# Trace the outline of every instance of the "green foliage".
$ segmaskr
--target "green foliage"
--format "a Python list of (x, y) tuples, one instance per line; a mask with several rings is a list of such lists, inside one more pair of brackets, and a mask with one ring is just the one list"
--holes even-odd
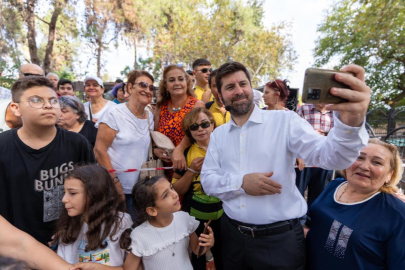
[[(111, 42), (118, 42), (119, 38), (133, 47), (135, 52), (134, 67), (147, 70), (158, 80), (165, 65), (182, 62), (188, 69), (196, 58), (207, 58), (216, 67), (231, 59), (244, 63), (252, 73), (254, 84), (267, 77), (276, 77), (284, 69), (291, 69), (296, 57), (288, 33), (290, 26), (282, 23), (269, 28), (264, 27), (262, 21), (264, 13), (262, 5), (264, 0), (195, 0), (191, 1), (171, 0), (77, 0), (73, 2), (66, 2), (56, 24), (56, 36), (54, 44), (51, 65), (51, 70), (69, 78), (84, 75), (76, 73), (81, 71), (75, 70), (75, 62), (79, 60), (81, 43), (85, 43), (91, 50), (93, 58), (97, 59), (97, 73), (101, 78), (103, 65), (108, 60), (102, 58), (103, 52), (108, 49)], [(7, 14), (7, 20), (1, 31), (7, 34), (7, 42), (0, 40), (1, 47), (5, 47), (4, 56), (10, 58), (19, 66), (23, 55), (27, 55), (26, 27), (20, 11), (15, 9), (10, 3), (2, 6), (2, 14)], [(43, 42), (37, 41), (39, 59), (44, 57), (48, 38), (47, 29), (53, 10), (52, 5), (63, 0), (30, 0), (37, 8), (35, 12), (37, 37), (42, 38)], [(145, 48), (149, 57), (143, 58), (138, 56), (138, 48)], [(132, 68), (126, 67), (121, 74), (126, 75)], [(77, 7), (85, 7), (82, 12), (78, 12)], [(11, 3), (16, 0), (2, 0)]]
[(404, 104), (405, 92), (405, 8), (403, 0), (375, 0), (371, 1), (361, 0), (341, 0), (328, 12), (325, 19), (318, 29), (322, 36), (318, 39), (316, 48), (314, 52), (317, 67), (333, 63), (337, 63), (334, 69), (352, 63), (364, 66), (367, 74), (367, 84), (373, 89), (372, 100), (372, 106), (379, 106), (384, 103), (393, 107)]

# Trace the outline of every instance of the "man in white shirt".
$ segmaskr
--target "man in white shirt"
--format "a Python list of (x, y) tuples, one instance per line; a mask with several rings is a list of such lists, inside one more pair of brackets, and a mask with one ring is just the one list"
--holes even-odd
[(224, 269), (303, 269), (305, 262), (305, 247), (303, 231), (298, 219), (306, 213), (307, 205), (295, 185), (294, 163), (296, 158), (302, 158), (306, 164), (319, 166), (328, 169), (343, 169), (349, 167), (357, 157), (360, 149), (367, 145), (368, 135), (364, 127), (364, 120), (369, 103), (371, 90), (364, 84), (364, 71), (360, 66), (351, 65), (342, 70), (354, 73), (356, 77), (344, 74), (336, 76), (336, 79), (348, 85), (355, 90), (341, 89), (331, 89), (332, 94), (348, 99), (348, 103), (329, 105), (327, 109), (339, 111), (335, 118), (335, 126), (326, 137), (319, 135), (309, 123), (293, 112), (284, 110), (274, 111), (261, 110), (253, 104), (253, 95), (251, 83), (247, 69), (242, 64), (235, 62), (229, 62), (220, 67), (217, 74), (216, 82), (226, 108), (231, 112), (231, 121), (217, 128), (212, 135), (201, 173), (201, 182), (206, 193), (222, 199), (225, 213), (221, 219)]

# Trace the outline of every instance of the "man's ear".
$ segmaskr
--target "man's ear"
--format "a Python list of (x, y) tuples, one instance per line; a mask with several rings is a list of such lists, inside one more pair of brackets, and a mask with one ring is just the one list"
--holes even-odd
[(150, 216), (156, 217), (157, 215), (157, 209), (154, 207), (147, 207), (146, 210), (147, 214)]
[(22, 116), (20, 112), (19, 111), (19, 104), (14, 102), (11, 102), (10, 104), (10, 108), (14, 114), (15, 116), (20, 117)]

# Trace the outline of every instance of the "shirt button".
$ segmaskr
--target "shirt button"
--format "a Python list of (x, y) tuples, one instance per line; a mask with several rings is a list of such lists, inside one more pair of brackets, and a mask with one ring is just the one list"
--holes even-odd
[(242, 205), (240, 206), (243, 208), (246, 206)]
[(240, 195), (240, 192), (238, 190), (237, 194)]
[(244, 137), (246, 135), (243, 133), (242, 132), (241, 137)]
[(239, 185), (238, 187), (236, 184), (235, 189), (239, 189)]
[(243, 150), (241, 150), (241, 154), (244, 154), (246, 152)]
[(245, 170), (244, 169), (244, 167), (241, 167), (241, 171)]
[(349, 134), (353, 133), (349, 130), (345, 133)]

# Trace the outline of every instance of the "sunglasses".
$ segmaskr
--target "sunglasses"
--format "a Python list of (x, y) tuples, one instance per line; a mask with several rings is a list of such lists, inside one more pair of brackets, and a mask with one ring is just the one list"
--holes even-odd
[(205, 129), (211, 126), (211, 122), (207, 121), (204, 121), (199, 124), (193, 123), (195, 124), (190, 125), (189, 128), (192, 131), (196, 131), (198, 130), (200, 126), (204, 129)]
[(25, 73), (22, 74), (25, 76), (39, 76), (43, 77), (45, 75), (39, 74)]
[(212, 72), (212, 68), (204, 68), (200, 70), (196, 70), (196, 71), (200, 71), (205, 74), (206, 73), (209, 71), (211, 73)]
[(148, 83), (141, 81), (137, 82), (134, 82), (134, 86), (136, 84), (142, 89), (148, 89), (153, 92), (155, 89), (154, 85), (152, 84), (149, 85)]

